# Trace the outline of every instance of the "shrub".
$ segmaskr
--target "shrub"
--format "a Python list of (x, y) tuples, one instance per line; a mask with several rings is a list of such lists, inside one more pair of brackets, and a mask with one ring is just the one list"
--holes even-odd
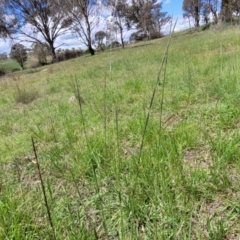
[(78, 50), (72, 49), (73, 50), (67, 49), (66, 50), (58, 52), (56, 56), (56, 62), (58, 62), (71, 59), (74, 58), (79, 57), (83, 54), (82, 50)]
[(26, 60), (27, 62), (27, 51), (24, 45), (17, 43), (18, 44), (14, 44), (11, 49), (10, 56), (13, 59), (17, 61), (24, 71), (24, 67)]
[(14, 72), (20, 71), (20, 69), (18, 68), (15, 68), (11, 69), (12, 74)]
[(6, 70), (2, 68), (0, 68), (0, 77), (5, 75), (6, 74)]
[(21, 89), (18, 85), (17, 87), (17, 91), (14, 94), (14, 98), (17, 104), (18, 103), (28, 104), (30, 103), (39, 97), (39, 93), (35, 90), (30, 90), (28, 91), (27, 92), (25, 88)]
[(32, 48), (34, 55), (38, 58), (38, 62), (40, 66), (46, 65), (47, 63), (47, 56), (51, 54), (50, 53), (49, 47), (47, 43), (40, 43), (38, 42), (33, 44), (33, 48)]
[(146, 40), (147, 38), (146, 34), (142, 31), (141, 30), (136, 32), (135, 32), (131, 34), (130, 38), (130, 42), (136, 42)]

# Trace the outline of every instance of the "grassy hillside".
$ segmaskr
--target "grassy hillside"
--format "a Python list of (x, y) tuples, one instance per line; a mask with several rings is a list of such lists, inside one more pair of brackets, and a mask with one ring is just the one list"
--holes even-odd
[(21, 68), (17, 62), (11, 59), (7, 59), (9, 60), (0, 61), (0, 69), (7, 71), (5, 72), (10, 72), (19, 71)]
[[(137, 44), (122, 50), (100, 53), (93, 57), (87, 56), (37, 69), (12, 74), (0, 81), (0, 164), (0, 239), (215, 239), (240, 239), (240, 133), (239, 129), (240, 121), (240, 33), (239, 28), (174, 35), (169, 49), (167, 62), (162, 69), (159, 84), (157, 78), (167, 44), (167, 38)], [(44, 198), (38, 170), (38, 160), (45, 188), (45, 195), (48, 207)], [(34, 141), (36, 150), (34, 153), (31, 137)]]

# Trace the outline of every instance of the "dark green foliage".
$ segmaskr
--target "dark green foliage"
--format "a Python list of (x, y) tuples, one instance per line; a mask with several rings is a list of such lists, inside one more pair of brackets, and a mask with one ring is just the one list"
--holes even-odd
[(137, 41), (141, 41), (146, 40), (147, 36), (143, 33), (145, 32), (139, 31), (132, 33), (129, 40), (131, 41), (129, 42)]
[(2, 68), (0, 68), (0, 77), (5, 75), (6, 74), (6, 70)]
[(56, 56), (56, 61), (58, 62), (74, 58), (79, 57), (83, 54), (82, 50), (72, 49), (65, 49), (67, 50), (59, 51)]

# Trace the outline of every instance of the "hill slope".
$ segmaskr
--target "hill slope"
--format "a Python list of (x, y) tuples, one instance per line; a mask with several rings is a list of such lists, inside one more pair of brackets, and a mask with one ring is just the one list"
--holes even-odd
[[(240, 33), (238, 28), (219, 31), (207, 31), (184, 35), (178, 34), (174, 35), (169, 49), (167, 62), (160, 75), (160, 83), (156, 85), (157, 77), (167, 44), (168, 38), (142, 43), (130, 46), (123, 50), (101, 53), (93, 57), (87, 56), (34, 70), (28, 70), (12, 75), (0, 82), (0, 112), (1, 116), (0, 129), (1, 168), (0, 189), (0, 238), (29, 239), (214, 239), (239, 239), (240, 203), (239, 183), (240, 179), (240, 133), (238, 128), (240, 121), (240, 109), (239, 105), (240, 89), (239, 69)], [(48, 217), (43, 198), (31, 138), (35, 141), (51, 217)], [(156, 93), (151, 104), (155, 85)], [(81, 104), (76, 100), (79, 95)]]

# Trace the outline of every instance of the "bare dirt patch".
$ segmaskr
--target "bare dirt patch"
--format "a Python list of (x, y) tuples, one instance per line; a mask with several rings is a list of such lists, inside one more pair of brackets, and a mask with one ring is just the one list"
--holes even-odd
[(189, 149), (184, 152), (183, 162), (186, 168), (197, 169), (195, 168), (203, 169), (207, 169), (212, 166), (212, 162), (209, 148), (206, 146), (204, 146), (200, 148), (195, 148)]
[(192, 226), (193, 232), (192, 239), (212, 239), (213, 236), (219, 236), (215, 239), (236, 240), (240, 240), (240, 227), (239, 218), (238, 214), (234, 212), (234, 207), (230, 204), (229, 204), (227, 200), (220, 197), (216, 197), (216, 199), (210, 201), (206, 200), (201, 203), (194, 212), (192, 218)]

